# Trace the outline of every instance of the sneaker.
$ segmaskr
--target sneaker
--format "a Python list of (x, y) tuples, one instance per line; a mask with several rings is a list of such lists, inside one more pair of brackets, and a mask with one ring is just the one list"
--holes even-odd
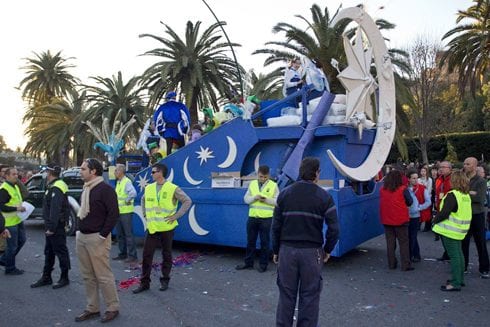
[(239, 264), (241, 265), (238, 265), (234, 268), (237, 270), (252, 269), (253, 269), (253, 265), (243, 264)]
[(119, 255), (117, 256), (112, 258), (112, 260), (121, 261), (126, 259), (128, 257), (123, 255)]
[(5, 275), (22, 275), (24, 272), (24, 270), (18, 269), (17, 268), (11, 271), (5, 271)]
[(480, 277), (483, 279), (490, 279), (490, 275), (488, 271), (486, 272), (482, 272), (480, 273)]

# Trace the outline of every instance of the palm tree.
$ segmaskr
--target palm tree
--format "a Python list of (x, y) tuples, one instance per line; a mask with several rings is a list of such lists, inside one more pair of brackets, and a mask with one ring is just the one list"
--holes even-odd
[(465, 11), (458, 11), (458, 16), (456, 20), (456, 24), (460, 23), (464, 20), (465, 24), (459, 25), (449, 31), (443, 36), (442, 40), (450, 39), (447, 45), (447, 50), (442, 57), (441, 65), (446, 64), (450, 73), (456, 70), (458, 73), (459, 95), (463, 95), (466, 87), (469, 83), (471, 94), (475, 96), (476, 90), (488, 81), (489, 77), (490, 57), (490, 0), (473, 0), (474, 4)]
[[(232, 99), (237, 92), (233, 83), (239, 79), (236, 64), (226, 53), (229, 49), (229, 43), (221, 41), (220, 26), (227, 23), (221, 22), (210, 25), (204, 32), (200, 34), (201, 21), (193, 23), (189, 20), (186, 25), (185, 40), (181, 39), (177, 33), (167, 25), (163, 23), (168, 38), (149, 34), (143, 34), (139, 37), (149, 37), (161, 43), (161, 47), (147, 51), (143, 55), (155, 56), (163, 59), (148, 68), (143, 75), (143, 83), (149, 89), (151, 98), (149, 107), (152, 107), (159, 103), (167, 90), (180, 90), (190, 110), (191, 121), (197, 122), (197, 116), (198, 108), (208, 106), (218, 107), (218, 102), (222, 95)], [(231, 44), (235, 47), (240, 44)], [(239, 67), (242, 73), (243, 68)]]
[(282, 97), (283, 75), (282, 70), (278, 68), (267, 74), (261, 74), (257, 75), (254, 70), (250, 70), (247, 75), (247, 79), (245, 87), (246, 89), (246, 94), (255, 95), (260, 99), (274, 99)]
[(32, 154), (37, 157), (45, 155), (48, 160), (53, 160), (64, 166), (68, 166), (68, 158), (69, 152), (73, 150), (73, 162), (78, 165), (85, 155), (90, 153), (94, 138), (87, 132), (87, 128), (82, 123), (82, 115), (85, 109), (84, 94), (79, 94), (75, 90), (71, 90), (67, 100), (61, 99), (55, 99), (51, 103), (37, 107), (27, 113), (24, 118), (37, 123), (35, 125), (31, 123), (25, 132), (29, 139), (24, 151)]
[(35, 58), (25, 58), (27, 65), (23, 67), (27, 72), (27, 76), (19, 83), (19, 88), (23, 89), (22, 96), (29, 104), (43, 105), (49, 103), (53, 98), (57, 97), (62, 98), (67, 95), (80, 81), (68, 72), (69, 69), (74, 67), (74, 65), (67, 64), (67, 60), (74, 59), (73, 57), (65, 58), (61, 57), (61, 51), (53, 55), (49, 50), (45, 52), (38, 54), (34, 52)]
[[(335, 26), (330, 26), (331, 21), (341, 8), (331, 17), (326, 6), (323, 10), (314, 3), (310, 9), (312, 17), (311, 21), (300, 15), (295, 16), (306, 24), (306, 28), (300, 28), (290, 24), (281, 22), (273, 26), (273, 32), (277, 33), (281, 32), (285, 34), (285, 41), (266, 42), (266, 45), (278, 46), (278, 49), (270, 48), (256, 50), (253, 54), (269, 54), (265, 61), (264, 66), (279, 62), (283, 62), (294, 57), (303, 56), (314, 59), (321, 64), (322, 68), (330, 83), (330, 90), (335, 93), (345, 93), (344, 89), (337, 78), (338, 71), (331, 63), (333, 58), (338, 61), (340, 67), (346, 67), (346, 58), (343, 46), (342, 34), (350, 21), (346, 20), (341, 21)], [(398, 49), (388, 49), (395, 69), (395, 82), (397, 98), (397, 125), (406, 127), (406, 121), (400, 116), (401, 106), (407, 98), (408, 91), (406, 82), (401, 76), (409, 73), (410, 67), (407, 61), (408, 53)], [(394, 29), (395, 25), (379, 18), (376, 23), (380, 30)], [(399, 135), (394, 139), (401, 153), (408, 153), (402, 137)], [(354, 29), (347, 31), (347, 37), (352, 37), (356, 31)], [(401, 133), (399, 128), (396, 133)]]
[(99, 124), (106, 116), (109, 120), (110, 124), (114, 124), (117, 115), (119, 114), (118, 118), (122, 124), (127, 122), (134, 116), (138, 123), (130, 127), (128, 135), (131, 138), (137, 139), (138, 135), (138, 127), (142, 127), (146, 110), (144, 89), (139, 86), (140, 77), (133, 77), (125, 84), (123, 80), (122, 73), (118, 72), (117, 76), (112, 76), (112, 78), (92, 77), (100, 86), (91, 86), (85, 85), (84, 89), (87, 93), (87, 101), (89, 105), (88, 109), (83, 113), (83, 120), (90, 121)]

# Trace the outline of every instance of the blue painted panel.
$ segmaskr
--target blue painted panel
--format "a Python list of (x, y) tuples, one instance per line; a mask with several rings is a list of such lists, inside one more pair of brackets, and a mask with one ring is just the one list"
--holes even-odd
[[(236, 172), (243, 176), (252, 174), (258, 165), (270, 165), (272, 177), (277, 177), (288, 158), (304, 131), (302, 127), (288, 127), (266, 128), (252, 126), (251, 122), (240, 119), (234, 119), (196, 141), (179, 150), (161, 161), (169, 167), (169, 178), (189, 195), (193, 201), (192, 210), (179, 220), (179, 226), (176, 230), (175, 239), (188, 242), (244, 247), (246, 243), (246, 223), (248, 216), (248, 206), (242, 201), (247, 188), (216, 189), (211, 187), (211, 172)], [(379, 221), (379, 190), (377, 186), (372, 194), (356, 195), (349, 186), (341, 189), (329, 189), (337, 206), (342, 237), (332, 255), (339, 256), (354, 248), (363, 242), (384, 232)], [(338, 188), (338, 179), (342, 178), (331, 163), (326, 153), (326, 149), (331, 149), (341, 161), (350, 166), (358, 166), (369, 154), (375, 131), (364, 131), (362, 140), (358, 139), (357, 130), (346, 126), (322, 126), (315, 129), (313, 141), (305, 147), (304, 156), (315, 156), (321, 160), (321, 179), (333, 180)], [(136, 174), (134, 183), (138, 193), (135, 203), (136, 212), (141, 212), (140, 199), (144, 187), (152, 182), (151, 171), (148, 167)], [(136, 235), (144, 236), (144, 224), (139, 214), (135, 214), (137, 219), (133, 219), (133, 227)]]

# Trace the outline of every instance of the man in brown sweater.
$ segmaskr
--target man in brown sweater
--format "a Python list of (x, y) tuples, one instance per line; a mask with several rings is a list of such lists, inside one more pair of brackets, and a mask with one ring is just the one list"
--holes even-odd
[(113, 274), (109, 262), (109, 258), (111, 246), (111, 231), (117, 223), (119, 212), (116, 193), (112, 187), (103, 181), (103, 167), (97, 159), (86, 159), (81, 166), (81, 176), (85, 183), (81, 199), (81, 206), (78, 216), (80, 217), (79, 230), (76, 237), (76, 251), (78, 256), (80, 269), (85, 285), (87, 300), (87, 308), (74, 320), (78, 322), (100, 316), (98, 289), (100, 290), (105, 301), (106, 311), (100, 322), (109, 322), (119, 315), (119, 300)]

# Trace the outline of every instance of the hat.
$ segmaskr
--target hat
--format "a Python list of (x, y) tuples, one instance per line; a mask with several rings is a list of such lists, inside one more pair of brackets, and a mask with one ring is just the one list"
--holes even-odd
[(159, 145), (155, 142), (150, 143), (148, 145), (148, 149), (150, 150), (154, 148), (157, 148), (158, 146)]
[(175, 98), (177, 95), (175, 91), (168, 91), (165, 97), (167, 99)]
[(206, 116), (210, 118), (213, 118), (213, 109), (211, 108), (206, 108), (202, 109), (204, 116)]
[(247, 97), (247, 101), (249, 101), (258, 105), (259, 103), (260, 105), (260, 99), (255, 95), (251, 95)]
[(61, 173), (61, 167), (52, 163), (50, 164), (48, 164), (47, 168), (46, 166), (46, 170), (54, 172), (54, 174), (59, 176)]

